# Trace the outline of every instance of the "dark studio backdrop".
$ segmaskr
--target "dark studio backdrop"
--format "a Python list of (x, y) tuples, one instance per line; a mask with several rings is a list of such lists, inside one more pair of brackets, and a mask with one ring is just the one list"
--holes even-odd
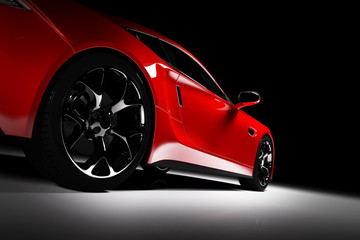
[(237, 96), (240, 91), (251, 90), (259, 92), (262, 98), (261, 103), (243, 110), (269, 127), (274, 136), (276, 151), (276, 166), (274, 181), (331, 190), (359, 193), (358, 186), (360, 173), (357, 138), (356, 78), (348, 74), (355, 65), (350, 59), (353, 51), (351, 45), (351, 30), (347, 27), (351, 19), (335, 6), (322, 5), (280, 4), (243, 4), (235, 1), (228, 2), (208, 1), (205, 5), (194, 2), (175, 2), (164, 5), (152, 2), (119, 3), (118, 1), (105, 0), (100, 3), (86, 3), (92, 8), (134, 21), (161, 33), (186, 48), (200, 60), (214, 77), (233, 102), (237, 103)]

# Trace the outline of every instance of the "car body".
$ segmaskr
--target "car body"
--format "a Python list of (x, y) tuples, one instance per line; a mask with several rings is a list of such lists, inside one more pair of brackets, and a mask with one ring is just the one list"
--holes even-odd
[[(2, 36), (0, 40), (0, 88), (2, 92), (0, 96), (0, 129), (6, 135), (32, 139), (36, 119), (44, 94), (56, 73), (65, 65), (70, 63), (77, 56), (104, 50), (120, 55), (140, 70), (149, 85), (154, 106), (154, 131), (149, 155), (145, 161), (149, 165), (174, 168), (183, 166), (187, 168), (198, 167), (223, 174), (252, 178), (257, 151), (262, 138), (266, 135), (273, 139), (268, 128), (241, 110), (247, 103), (233, 104), (202, 64), (190, 53), (172, 40), (147, 28), (129, 21), (94, 11), (76, 2), (70, 1), (23, 0), (17, 1), (18, 7), (0, 5), (0, 31)], [(207, 75), (205, 83), (200, 83), (183, 71), (175, 67), (158, 54), (140, 39), (138, 35), (159, 39), (163, 44), (176, 49), (194, 62), (201, 73)], [(275, 156), (272, 149), (272, 162)]]

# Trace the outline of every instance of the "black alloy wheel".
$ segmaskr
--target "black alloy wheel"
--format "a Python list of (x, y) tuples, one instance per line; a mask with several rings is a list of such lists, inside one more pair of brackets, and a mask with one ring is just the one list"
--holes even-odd
[[(46, 103), (42, 105), (42, 109), (37, 120), (35, 132), (32, 142), (33, 155), (39, 156), (34, 165), (42, 172), (52, 178), (61, 185), (78, 190), (105, 190), (116, 186), (126, 179), (135, 169), (143, 158), (147, 158), (151, 146), (153, 130), (153, 110), (152, 99), (146, 84), (135, 69), (120, 57), (105, 53), (98, 53), (82, 57), (66, 68), (55, 80), (54, 84), (47, 93), (46, 98)], [(36, 146), (42, 146), (40, 151), (36, 151)]]
[(76, 167), (88, 176), (96, 178), (106, 178), (115, 176), (125, 169), (134, 159), (143, 140), (145, 121), (145, 113), (140, 92), (133, 81), (127, 77), (125, 73), (115, 68), (103, 67), (99, 67), (89, 71), (75, 83), (68, 96), (64, 105), (62, 119), (62, 136), (65, 147), (69, 156)]
[(240, 183), (242, 188), (244, 189), (258, 191), (264, 191), (269, 183), (272, 172), (273, 166), (273, 148), (272, 141), (268, 135), (265, 135), (261, 140), (257, 151), (252, 178), (239, 178)]
[(258, 176), (257, 176), (259, 183), (262, 187), (266, 187), (268, 185), (270, 178), (272, 170), (272, 163), (273, 165), (272, 156), (272, 148), (271, 141), (267, 140), (264, 140), (260, 145), (260, 153), (257, 159), (258, 163), (257, 166), (258, 170), (257, 172)]

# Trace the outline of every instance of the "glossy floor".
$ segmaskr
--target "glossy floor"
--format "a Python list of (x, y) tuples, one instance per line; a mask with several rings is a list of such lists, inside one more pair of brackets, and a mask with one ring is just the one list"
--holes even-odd
[(107, 192), (95, 193), (86, 193), (67, 190), (39, 177), (30, 169), (25, 158), (0, 156), (0, 236), (15, 239), (34, 237), (41, 239), (168, 239), (360, 239), (360, 198), (355, 196), (346, 196), (273, 184), (263, 193), (240, 190), (234, 179), (223, 179), (226, 183), (189, 177), (180, 172), (174, 172), (159, 178), (146, 176), (142, 171), (138, 170), (131, 179), (118, 188)]

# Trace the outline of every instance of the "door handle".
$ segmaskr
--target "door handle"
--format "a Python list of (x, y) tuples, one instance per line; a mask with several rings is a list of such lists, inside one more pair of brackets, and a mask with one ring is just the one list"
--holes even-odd
[(177, 84), (176, 88), (177, 86), (177, 93), (179, 105), (180, 106), (182, 107), (183, 105), (181, 95), (180, 88)]

